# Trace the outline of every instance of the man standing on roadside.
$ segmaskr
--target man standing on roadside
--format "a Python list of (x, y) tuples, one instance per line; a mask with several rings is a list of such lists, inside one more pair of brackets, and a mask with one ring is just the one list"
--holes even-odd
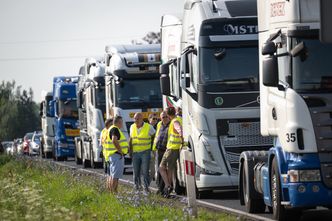
[(156, 153), (156, 160), (155, 162), (157, 174), (156, 183), (158, 187), (158, 189), (157, 193), (164, 195), (163, 194), (165, 185), (163, 180), (158, 170), (163, 156), (166, 150), (167, 141), (168, 135), (168, 129), (170, 121), (170, 120), (165, 110), (160, 115), (161, 120), (157, 125), (156, 135), (155, 136), (152, 150), (157, 152)]
[(182, 124), (182, 120), (180, 117), (176, 116), (176, 112), (174, 107), (167, 107), (166, 112), (169, 117), (171, 121), (169, 126), (168, 133), (167, 149), (164, 155), (160, 164), (159, 170), (165, 184), (165, 190), (164, 196), (168, 198), (170, 194), (173, 190), (172, 186), (174, 173), (176, 167), (176, 163), (179, 157), (179, 151), (182, 146), (183, 142)]
[(106, 183), (106, 187), (110, 192), (111, 190), (111, 179), (109, 175), (110, 174), (109, 169), (109, 156), (106, 155), (106, 148), (105, 146), (108, 134), (109, 129), (111, 126), (113, 122), (112, 121), (114, 120), (110, 119), (106, 119), (105, 124), (105, 128), (101, 131), (100, 140), (100, 145), (102, 149), (102, 150), (100, 153), (100, 157), (103, 158), (105, 173), (107, 176)]
[[(150, 174), (149, 172), (150, 178), (150, 179), (155, 180), (156, 174), (155, 162), (156, 160), (155, 152), (153, 151), (151, 151), (151, 155), (149, 167)], [(150, 115), (149, 113), (148, 120), (149, 124), (152, 125), (155, 130), (157, 129), (158, 119), (157, 113), (151, 113)], [(154, 138), (155, 137), (152, 137), (152, 141)]]
[(110, 188), (112, 193), (117, 193), (118, 184), (118, 180), (123, 177), (124, 165), (124, 155), (128, 153), (128, 143), (125, 136), (124, 135), (121, 130), (121, 129), (123, 125), (123, 121), (121, 116), (115, 116), (113, 121), (113, 125), (110, 127), (108, 135), (106, 141), (106, 155), (109, 156), (109, 160), (110, 182), (111, 183)]
[(141, 179), (140, 177), (142, 172), (143, 177), (144, 187), (144, 193), (145, 195), (149, 193), (150, 178), (149, 175), (149, 168), (151, 153), (151, 148), (152, 138), (155, 133), (155, 129), (150, 124), (143, 122), (143, 115), (140, 113), (136, 113), (134, 116), (134, 124), (131, 125), (130, 130), (129, 152), (132, 157), (133, 167), (134, 172), (133, 175), (135, 187), (135, 191), (139, 191), (141, 187)]

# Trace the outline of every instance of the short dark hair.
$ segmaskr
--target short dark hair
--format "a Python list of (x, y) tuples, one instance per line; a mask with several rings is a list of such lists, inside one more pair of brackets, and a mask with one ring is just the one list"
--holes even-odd
[(113, 119), (111, 118), (109, 118), (105, 120), (105, 125), (106, 127), (111, 125), (113, 123)]
[(113, 124), (115, 125), (116, 124), (121, 120), (122, 120), (122, 117), (118, 115), (116, 115), (113, 120)]
[(171, 116), (175, 116), (176, 115), (176, 111), (174, 107), (167, 107), (166, 110), (167, 115)]

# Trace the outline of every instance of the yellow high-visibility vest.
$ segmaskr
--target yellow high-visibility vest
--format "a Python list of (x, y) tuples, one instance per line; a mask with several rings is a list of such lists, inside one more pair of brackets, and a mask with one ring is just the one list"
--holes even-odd
[(130, 129), (132, 132), (131, 136), (132, 140), (133, 153), (134, 152), (139, 152), (151, 149), (151, 136), (149, 136), (150, 126), (148, 123), (144, 123), (142, 128), (139, 134), (138, 135), (138, 130), (136, 124), (132, 124)]
[(159, 135), (160, 130), (162, 123), (162, 121), (160, 121), (159, 123), (158, 121), (157, 128), (155, 135), (153, 144), (152, 149), (154, 152), (156, 150), (157, 140), (157, 139)]
[(181, 148), (182, 144), (182, 140), (181, 135), (174, 132), (174, 122), (177, 121), (179, 122), (182, 127), (182, 119), (179, 117), (175, 117), (171, 122), (169, 126), (168, 132), (168, 136), (167, 149), (172, 149), (177, 150)]
[(128, 153), (128, 148), (129, 146), (126, 138), (122, 132), (119, 128), (113, 125), (109, 128), (107, 135), (107, 137), (105, 143), (105, 159), (107, 159), (116, 152), (117, 152), (117, 148), (116, 150), (115, 146), (112, 141), (110, 136), (109, 135), (111, 129), (116, 128), (119, 130), (120, 136), (119, 140), (118, 141), (123, 153), (126, 154)]

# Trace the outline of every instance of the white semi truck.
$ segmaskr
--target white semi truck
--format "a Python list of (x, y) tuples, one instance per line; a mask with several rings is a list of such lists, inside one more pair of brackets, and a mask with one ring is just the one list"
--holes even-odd
[[(259, 112), (258, 51), (257, 16), (256, 1), (250, 0), (240, 0), (236, 1), (220, 0), (216, 1), (206, 0), (186, 0), (184, 6), (184, 13), (182, 19), (172, 16), (164, 16), (161, 25), (162, 47), (161, 85), (163, 94), (167, 96), (164, 102), (164, 106), (180, 106), (182, 110), (184, 139), (189, 143), (189, 149), (194, 153), (196, 186), (199, 192), (223, 189), (236, 189), (238, 185), (239, 156), (243, 150), (264, 150), (272, 143), (272, 139), (262, 137), (260, 133)], [(183, 163), (178, 164), (176, 192), (181, 192), (186, 185), (185, 181)], [(184, 156), (180, 153), (180, 163)]]
[(274, 145), (267, 151), (242, 153), (240, 160), (240, 200), (246, 207), (248, 212), (263, 212), (268, 207), (273, 213), (273, 217), (278, 220), (290, 219), (291, 215), (295, 215), (298, 219), (302, 210), (319, 206), (332, 208), (332, 82), (332, 66), (331, 62), (332, 40), (332, 0), (258, 0), (259, 41), (260, 49), (259, 57), (260, 69), (260, 100), (261, 132), (263, 136), (269, 136), (274, 138)]
[[(129, 139), (129, 131), (130, 125), (134, 123), (133, 117), (136, 112), (142, 112), (145, 120), (147, 120), (149, 114), (155, 113), (159, 114), (162, 110), (162, 97), (160, 89), (159, 77), (160, 53), (160, 44), (154, 44), (152, 45), (126, 45), (106, 46), (105, 62), (106, 68), (105, 67), (106, 101), (106, 115), (108, 118), (112, 118), (117, 115), (122, 116), (124, 125), (123, 126), (124, 135)], [(127, 156), (125, 159), (125, 169), (130, 168), (131, 166), (131, 161)]]
[(44, 91), (46, 92), (42, 92), (42, 97), (43, 99), (40, 105), (40, 113), (42, 128), (42, 137), (40, 151), (40, 155), (44, 158), (51, 158), (52, 156), (52, 151), (54, 143), (54, 129), (55, 119), (52, 113), (53, 111), (51, 110), (52, 106), (49, 102), (53, 100), (53, 96), (52, 92), (48, 92)]
[(106, 110), (105, 91), (105, 64), (93, 58), (87, 58), (84, 66), (81, 67), (79, 76), (80, 77), (77, 89), (77, 101), (79, 113), (80, 136), (75, 139), (76, 150), (75, 155), (76, 163), (78, 164), (82, 163), (84, 167), (90, 167), (94, 168), (103, 166), (103, 160), (100, 156), (101, 148), (99, 144), (101, 130), (105, 127), (104, 123)]

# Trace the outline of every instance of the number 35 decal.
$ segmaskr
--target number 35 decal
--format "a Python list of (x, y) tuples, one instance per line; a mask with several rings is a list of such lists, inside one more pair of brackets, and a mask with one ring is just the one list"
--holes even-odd
[(286, 133), (286, 141), (289, 142), (295, 142), (296, 141), (296, 137), (295, 133)]

